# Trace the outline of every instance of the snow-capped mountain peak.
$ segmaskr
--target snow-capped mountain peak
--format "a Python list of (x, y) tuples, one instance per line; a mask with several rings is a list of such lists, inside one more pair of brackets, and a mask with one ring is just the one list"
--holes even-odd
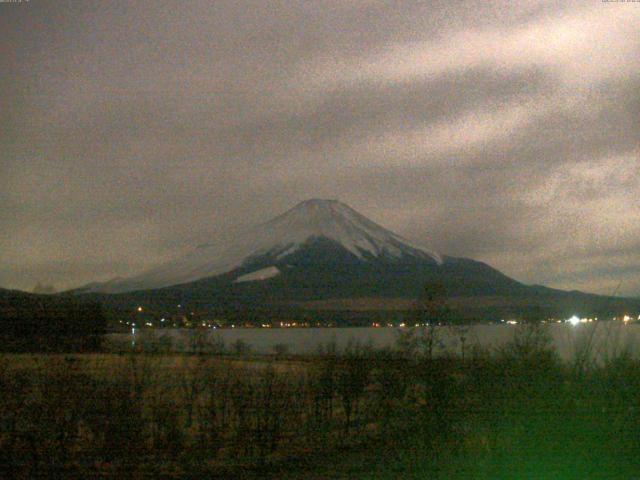
[(255, 233), (258, 238), (264, 239), (263, 248), (267, 250), (277, 246), (289, 246), (288, 250), (283, 251), (280, 256), (290, 253), (299, 247), (311, 238), (322, 237), (336, 242), (361, 259), (366, 252), (376, 257), (384, 253), (396, 257), (413, 250), (411, 254), (418, 255), (425, 254), (440, 262), (440, 257), (436, 254), (412, 245), (406, 240), (370, 220), (340, 201), (334, 200), (312, 199), (300, 203), (288, 211), (272, 220), (257, 227)]
[(213, 244), (200, 246), (189, 254), (132, 278), (93, 289), (93, 291), (116, 292), (157, 288), (185, 283), (230, 272), (255, 259), (267, 256), (279, 260), (297, 251), (315, 239), (327, 239), (346, 249), (359, 259), (365, 260), (382, 256), (393, 258), (409, 256), (441, 263), (440, 256), (422, 248), (412, 245), (408, 241), (370, 220), (343, 203), (336, 200), (311, 199), (302, 202), (274, 219), (256, 226), (226, 245)]

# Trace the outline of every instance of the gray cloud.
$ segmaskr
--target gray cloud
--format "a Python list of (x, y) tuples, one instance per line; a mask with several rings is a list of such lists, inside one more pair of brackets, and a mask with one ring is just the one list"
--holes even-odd
[(337, 197), (396, 232), (447, 254), (483, 259), (522, 281), (608, 293), (621, 281), (620, 293), (640, 296), (640, 204), (640, 132), (640, 37), (637, 33), (640, 10), (635, 4), (536, 1), (513, 2), (332, 0), (325, 2), (73, 2), (2, 4), (1, 9), (0, 92), (0, 285), (27, 289), (42, 281), (62, 289), (90, 281), (129, 275), (274, 215), (307, 197)]

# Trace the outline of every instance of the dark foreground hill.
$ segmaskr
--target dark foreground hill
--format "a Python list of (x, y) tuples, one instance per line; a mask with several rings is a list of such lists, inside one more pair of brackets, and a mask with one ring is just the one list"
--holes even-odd
[(106, 331), (107, 321), (100, 304), (85, 298), (79, 298), (67, 295), (40, 295), (11, 290), (0, 289), (0, 351), (93, 351), (99, 348), (102, 336)]

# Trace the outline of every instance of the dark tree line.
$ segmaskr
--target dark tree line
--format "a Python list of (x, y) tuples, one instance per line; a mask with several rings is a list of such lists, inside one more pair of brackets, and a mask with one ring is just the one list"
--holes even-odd
[(99, 303), (81, 301), (74, 297), (62, 296), (35, 295), (18, 292), (2, 291), (0, 295), (0, 349), (6, 351), (95, 351), (100, 348), (102, 337), (106, 332), (106, 318)]

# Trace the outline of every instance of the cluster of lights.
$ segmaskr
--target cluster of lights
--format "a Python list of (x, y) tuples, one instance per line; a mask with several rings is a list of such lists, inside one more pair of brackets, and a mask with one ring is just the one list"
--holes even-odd
[[(596, 317), (591, 318), (589, 317), (579, 317), (575, 315), (565, 320), (550, 318), (546, 320), (542, 320), (542, 323), (567, 323), (573, 326), (583, 323), (589, 323), (598, 322), (600, 318)], [(626, 315), (620, 318), (616, 317), (611, 318), (611, 320), (615, 321), (622, 320), (625, 324), (632, 321), (635, 321), (635, 317)], [(504, 323), (511, 325), (515, 325), (519, 323), (516, 319), (508, 320), (502, 319), (499, 322)], [(638, 321), (640, 321), (640, 314), (637, 318)]]
[(279, 326), (282, 328), (290, 328), (303, 327), (307, 327), (310, 325), (307, 323), (300, 323), (300, 324), (296, 322), (279, 322)]
[(591, 323), (595, 321), (598, 321), (598, 318), (579, 318), (579, 317), (575, 315), (565, 321), (567, 323), (571, 324), (572, 326), (576, 326), (581, 323)]
[[(598, 318), (579, 318), (576, 314), (570, 318), (565, 320), (558, 320), (551, 318), (544, 322), (568, 323), (575, 327), (581, 323), (590, 323), (598, 320)], [(307, 323), (287, 322), (279, 322), (279, 326), (282, 328), (308, 327), (312, 325)], [(385, 323), (373, 322), (370, 326), (375, 328), (386, 327), (395, 327), (394, 323)], [(514, 319), (506, 320), (502, 319), (500, 323), (505, 323), (511, 325), (515, 325), (519, 322)], [(625, 324), (635, 319), (629, 315), (625, 315), (621, 319)], [(119, 322), (132, 326), (132, 333), (135, 333), (135, 323), (120, 321)], [(201, 326), (216, 329), (216, 325), (209, 324), (203, 321)], [(261, 328), (272, 328), (272, 324), (261, 324)], [(142, 313), (144, 310), (143, 306), (137, 306), (136, 311)], [(145, 325), (149, 327), (153, 327), (153, 322), (146, 322)], [(406, 323), (402, 322), (398, 326), (402, 328), (406, 327)], [(160, 319), (161, 324), (167, 320), (164, 317)], [(182, 309), (182, 304), (178, 304), (177, 307)], [(416, 322), (415, 327), (422, 326)], [(231, 324), (231, 328), (235, 328), (235, 324)], [(613, 320), (618, 320), (618, 317), (613, 317)], [(194, 312), (190, 312), (190, 315), (194, 316)], [(638, 315), (637, 320), (640, 321), (640, 315)], [(177, 327), (175, 321), (172, 326)], [(327, 324), (326, 327), (331, 327), (331, 324)], [(321, 326), (318, 322), (315, 326)], [(421, 324), (424, 326), (429, 324)]]
[[(377, 328), (385, 328), (383, 327), (395, 328), (397, 326), (391, 323), (385, 323), (387, 324), (376, 322), (372, 322), (370, 327)], [(412, 326), (415, 327), (422, 327), (429, 326), (429, 323), (416, 323)], [(409, 327), (412, 325), (408, 325), (404, 322), (398, 324), (397, 327), (402, 328)]]
[(581, 319), (574, 315), (566, 321), (573, 326), (579, 325), (577, 324), (581, 323)]
[(209, 323), (203, 322), (202, 321), (201, 326), (207, 328), (215, 329), (217, 328), (216, 325)]

